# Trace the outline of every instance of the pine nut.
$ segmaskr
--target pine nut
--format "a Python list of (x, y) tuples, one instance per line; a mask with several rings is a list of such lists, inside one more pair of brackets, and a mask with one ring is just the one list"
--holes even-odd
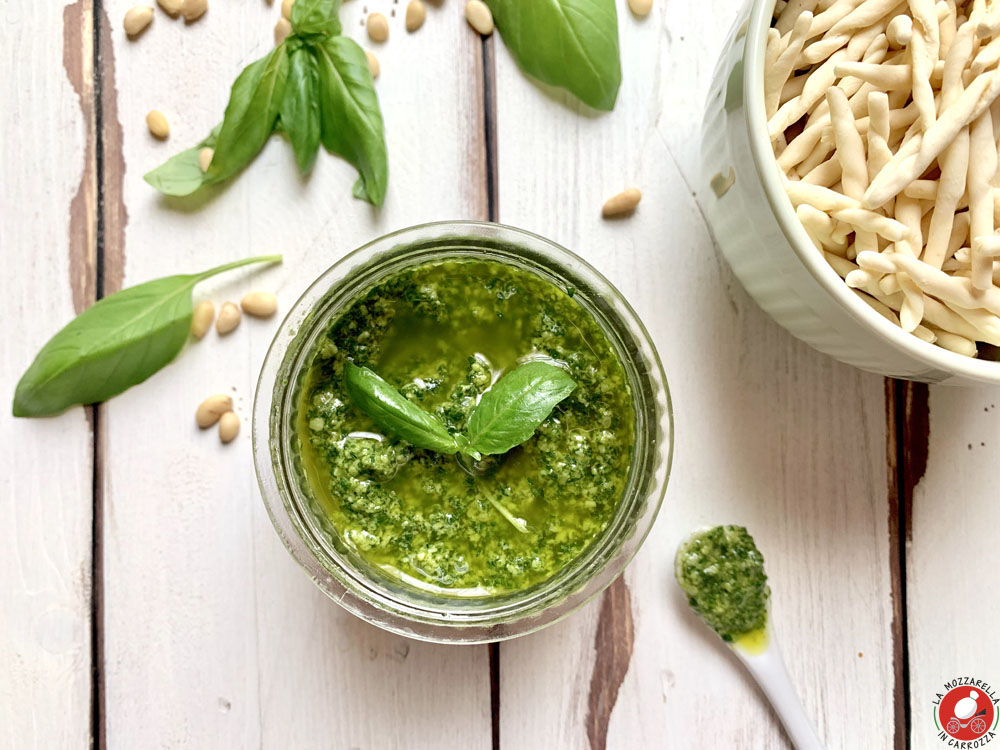
[(274, 29), (274, 41), (276, 46), (280, 45), (288, 37), (292, 31), (292, 27), (290, 21), (282, 16), (277, 22)]
[(493, 33), (494, 29), (494, 23), (491, 11), (487, 5), (481, 0), (470, 0), (466, 3), (465, 10), (466, 21), (481, 35), (487, 36)]
[(208, 0), (183, 0), (181, 7), (181, 12), (187, 22), (189, 23), (194, 21), (201, 17), (208, 9)]
[(201, 301), (195, 308), (193, 312), (191, 326), (191, 333), (199, 340), (203, 338), (206, 334), (211, 325), (215, 315), (215, 309), (213, 303), (209, 301)]
[(426, 8), (421, 0), (411, 0), (407, 6), (405, 16), (405, 26), (408, 32), (413, 32), (419, 29), (424, 23), (426, 16)]
[(372, 41), (378, 42), (382, 42), (386, 41), (389, 35), (389, 29), (388, 22), (384, 15), (377, 13), (371, 13), (368, 17), (366, 26), (368, 35)]
[(203, 173), (208, 171), (208, 169), (214, 156), (214, 149), (206, 147), (199, 150), (199, 165)]
[(223, 444), (227, 444), (233, 441), (239, 433), (241, 424), (240, 420), (237, 414), (231, 410), (222, 415), (219, 421), (218, 431), (220, 440)]
[(639, 203), (642, 196), (640, 190), (636, 188), (630, 188), (608, 199), (604, 204), (602, 210), (603, 217), (615, 217), (624, 215), (633, 211)]
[(275, 295), (268, 292), (258, 291), (245, 295), (241, 301), (240, 306), (245, 313), (254, 317), (265, 318), (272, 316), (276, 312), (278, 305), (278, 301)]
[(164, 114), (158, 110), (151, 110), (146, 117), (146, 122), (150, 132), (153, 136), (161, 140), (165, 140), (169, 137), (170, 131), (169, 124)]
[(221, 307), (216, 323), (216, 329), (219, 335), (226, 335), (232, 332), (239, 325), (241, 318), (241, 313), (239, 308), (231, 302), (227, 302)]
[(365, 52), (369, 69), (373, 79), (377, 79), (380, 73), (380, 64), (377, 58), (373, 52), (366, 50)]
[(290, 21), (291, 15), (291, 10), (294, 0), (282, 0), (281, 11), (282, 17)]
[(162, 10), (172, 17), (176, 17), (180, 14), (183, 4), (183, 0), (157, 0), (158, 4)]
[(149, 25), (153, 18), (153, 8), (149, 6), (142, 6), (138, 5), (129, 9), (125, 14), (123, 24), (126, 34), (130, 37), (135, 37), (142, 33)]
[(647, 16), (651, 11), (653, 3), (653, 0), (628, 0), (628, 4), (631, 10), (636, 16), (643, 17)]
[(231, 411), (233, 406), (232, 398), (228, 395), (224, 394), (216, 394), (207, 398), (201, 402), (197, 408), (196, 413), (196, 422), (200, 428), (205, 429), (215, 424), (219, 421), (221, 416), (226, 413)]

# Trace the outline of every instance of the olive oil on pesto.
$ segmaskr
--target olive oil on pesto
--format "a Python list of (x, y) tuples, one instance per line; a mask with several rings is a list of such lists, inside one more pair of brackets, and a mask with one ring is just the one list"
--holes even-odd
[[(497, 261), (451, 260), (420, 265), (384, 280), (358, 298), (333, 324), (319, 343), (299, 393), (297, 429), (303, 463), (312, 490), (343, 541), (384, 572), (420, 588), (453, 595), (484, 595), (522, 589), (547, 579), (580, 555), (608, 524), (624, 491), (633, 446), (634, 418), (630, 392), (621, 363), (602, 329), (572, 294), (530, 272)], [(526, 443), (501, 456), (486, 456), (478, 463), (415, 448), (378, 430), (368, 417), (350, 403), (343, 381), (344, 362), (370, 367), (423, 409), (437, 415), (452, 432), (461, 430), (478, 399), (500, 376), (532, 357), (564, 365), (578, 385)]]

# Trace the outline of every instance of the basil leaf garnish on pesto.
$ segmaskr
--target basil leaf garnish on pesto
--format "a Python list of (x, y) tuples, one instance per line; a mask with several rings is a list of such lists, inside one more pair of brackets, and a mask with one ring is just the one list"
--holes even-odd
[(147, 379), (175, 358), (188, 338), (193, 314), (192, 291), (197, 283), (220, 273), (249, 264), (279, 262), (282, 256), (263, 256), (233, 262), (196, 274), (165, 277), (125, 289), (102, 299), (82, 313), (60, 331), (42, 348), (17, 385), (13, 405), (14, 417), (54, 416), (72, 405), (102, 402)]
[(360, 367), (351, 362), (346, 362), (344, 366), (345, 385), (348, 393), (355, 404), (371, 418), (379, 427), (417, 447), (445, 454), (453, 454), (459, 452), (459, 442), (448, 431), (442, 422), (405, 398), (398, 390), (367, 367)]
[(484, 394), (471, 414), (464, 434), (451, 434), (441, 421), (409, 400), (390, 384), (370, 369), (346, 362), (344, 372), (346, 388), (353, 402), (381, 428), (417, 447), (446, 454), (463, 453), (478, 460), (484, 455), (496, 455), (505, 453), (529, 439), (558, 403), (570, 395), (576, 386), (575, 381), (561, 368), (547, 363), (534, 361), (522, 365), (500, 378), (494, 386)]
[(489, 455), (503, 454), (529, 439), (558, 403), (570, 395), (576, 386), (575, 381), (561, 368), (544, 362), (534, 361), (522, 365), (502, 377), (483, 396), (470, 416), (466, 432), (473, 451)]
[(616, 4), (614, 0), (485, 0), (492, 13), (497, 29), (521, 70), (542, 82), (566, 89), (592, 108), (600, 110), (610, 110), (614, 107), (621, 81), (621, 71)]
[(689, 604), (702, 619), (726, 641), (731, 642), (766, 627), (767, 619), (767, 605), (770, 593), (762, 555), (745, 526), (718, 526), (693, 534), (679, 547), (675, 561), (675, 577), (687, 595)]

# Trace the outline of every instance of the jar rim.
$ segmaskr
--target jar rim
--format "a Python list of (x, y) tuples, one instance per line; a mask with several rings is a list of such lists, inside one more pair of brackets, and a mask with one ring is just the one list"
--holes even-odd
[[(253, 427), (254, 457), (261, 493), (271, 521), (286, 547), (322, 591), (354, 614), (381, 627), (410, 637), (448, 643), (473, 643), (501, 640), (531, 632), (563, 618), (605, 589), (633, 558), (652, 526), (664, 496), (672, 458), (673, 439), (670, 397), (663, 368), (648, 333), (631, 306), (606, 278), (579, 256), (544, 238), (519, 229), (493, 223), (454, 221), (414, 226), (385, 235), (354, 250), (324, 271), (306, 290), (288, 312), (267, 352), (255, 393)], [(317, 341), (335, 317), (375, 284), (405, 268), (464, 256), (492, 260), (532, 271), (554, 284), (573, 286), (580, 294), (574, 297), (603, 330), (614, 348), (629, 381), (635, 418), (633, 454), (625, 486), (609, 525), (570, 562), (547, 579), (524, 589), (481, 597), (437, 596), (377, 574), (336, 549), (338, 541), (322, 530), (303, 493), (302, 482), (296, 480), (295, 458), (289, 433), (298, 380), (306, 370)]]

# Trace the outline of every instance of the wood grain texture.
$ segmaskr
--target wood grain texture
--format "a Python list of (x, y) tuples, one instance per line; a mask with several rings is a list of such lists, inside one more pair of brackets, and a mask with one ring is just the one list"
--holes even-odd
[(925, 473), (914, 477), (911, 536), (907, 541), (907, 588), (910, 658), (911, 748), (925, 750), (942, 746), (934, 724), (932, 703), (947, 681), (966, 676), (987, 681), (996, 689), (1000, 682), (1000, 652), (994, 640), (1000, 615), (1000, 599), (996, 596), (994, 583), (1000, 560), (996, 531), (1000, 523), (1000, 492), (997, 488), (997, 450), (1000, 445), (1000, 388), (967, 389), (930, 387), (929, 431), (926, 435), (927, 460)]
[(83, 167), (76, 192), (70, 204), (69, 246), (70, 268), (70, 280), (75, 311), (79, 313), (93, 302), (96, 297), (97, 272), (97, 210), (98, 198), (96, 146), (97, 127), (94, 66), (94, 11), (93, 0), (78, 0), (63, 8), (62, 29), (62, 59), (64, 71), (76, 95), (85, 132), (82, 162)]
[(0, 425), (0, 586), (0, 748), (85, 748), (90, 737), (91, 453), (91, 428), (84, 410), (78, 407), (55, 419), (14, 420), (9, 406), (17, 381), (43, 343), (81, 308), (93, 302), (94, 233), (92, 207), (95, 195), (92, 113), (85, 100), (92, 76), (91, 2), (82, 0), (71, 5), (27, 4), (6, 11), (0, 28), (0, 158), (0, 254), (7, 283), (0, 298), (0, 318), (6, 322), (0, 338), (0, 389), (4, 402)]
[(621, 686), (630, 665), (634, 647), (634, 629), (630, 593), (624, 578), (618, 577), (602, 595), (594, 642), (595, 660), (590, 683), (586, 724), (587, 738), (591, 750), (606, 748), (610, 718), (616, 704)]
[[(752, 530), (766, 556), (774, 594), (774, 622), (793, 680), (830, 747), (892, 747), (893, 735), (893, 675), (885, 449), (885, 401), (881, 379), (838, 364), (797, 342), (762, 313), (744, 293), (714, 249), (692, 193), (697, 189), (699, 128), (705, 93), (723, 36), (705, 30), (727, 28), (735, 14), (736, 1), (705, 4), (657, 3), (651, 16), (639, 21), (619, 2), (624, 80), (617, 107), (609, 116), (586, 112), (560, 92), (543, 91), (522, 76), (501, 44), (497, 46), (500, 220), (539, 232), (583, 255), (606, 274), (635, 306), (660, 350), (674, 398), (677, 441), (673, 474), (660, 519), (641, 553), (626, 573), (634, 623), (634, 650), (607, 728), (606, 748), (680, 747), (787, 748), (787, 741), (759, 693), (734, 660), (692, 615), (672, 579), (673, 552), (681, 538), (698, 525), (742, 522)], [(504, 747), (589, 747), (587, 720), (595, 665), (620, 644), (612, 636), (592, 647), (601, 622), (599, 601), (560, 625), (502, 647), (502, 740)], [(632, 218), (602, 222), (599, 209), (606, 198), (632, 185), (642, 188), (644, 199)]]
[[(360, 622), (323, 596), (294, 563), (271, 528), (257, 489), (250, 452), (251, 391), (277, 322), (245, 319), (231, 336), (220, 339), (213, 331), (158, 375), (103, 407), (107, 434), (104, 492), (107, 744), (111, 749), (141, 747), (438, 748), (444, 725), (454, 745), (475, 750), (490, 747), (489, 676), (487, 648), (443, 648), (405, 640)], [(125, 285), (264, 252), (284, 252), (284, 266), (229, 274), (199, 288), (195, 296), (221, 303), (258, 288), (276, 292), (284, 311), (319, 273), (359, 244), (393, 229), (428, 220), (486, 216), (480, 48), (456, 8), (428, 6), (428, 20), (418, 34), (406, 34), (401, 11), (387, 0), (347, 3), (342, 12), (346, 32), (367, 46), (361, 23), (364, 10), (382, 12), (390, 21), (391, 41), (375, 48), (382, 64), (377, 86), (385, 118), (390, 159), (390, 189), (380, 213), (349, 195), (357, 173), (345, 162), (322, 153), (310, 179), (299, 179), (290, 147), (276, 136), (241, 177), (199, 202), (165, 200), (142, 181), (141, 174), (199, 140), (219, 119), (238, 70), (270, 49), (280, 5), (214, 3), (202, 20), (186, 26), (158, 11), (152, 26), (137, 42), (127, 42), (118, 24), (130, 1), (105, 2), (112, 21), (119, 113), (124, 135), (124, 199), (127, 206)], [(198, 432), (192, 416), (198, 401), (214, 392), (231, 392), (244, 425), (236, 443), (222, 447), (214, 431)], [(173, 133), (165, 144), (151, 139), (143, 118), (154, 107), (167, 113)]]
[(118, 96), (112, 21), (108, 14), (106, 5), (102, 2), (98, 7), (97, 20), (97, 44), (98, 48), (97, 79), (99, 83), (95, 104), (100, 114), (100, 203), (96, 212), (100, 220), (102, 271), (100, 286), (102, 297), (121, 290), (125, 261), (125, 229), (128, 223), (128, 214), (123, 195), (125, 168), (123, 145), (123, 130), (118, 110)]

